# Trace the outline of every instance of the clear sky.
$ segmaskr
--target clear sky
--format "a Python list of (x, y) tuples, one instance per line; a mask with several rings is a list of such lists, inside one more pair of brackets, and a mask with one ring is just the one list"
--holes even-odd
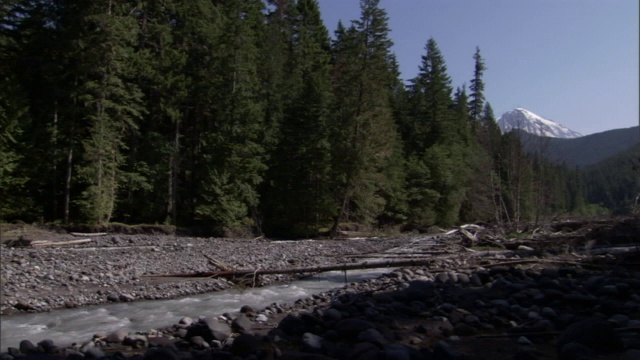
[[(387, 11), (395, 53), (404, 79), (413, 78), (417, 73), (427, 40), (433, 36), (444, 56), (454, 88), (468, 83), (473, 74), (473, 55), (478, 45), (487, 67), (484, 77), (486, 87), (485, 94), (498, 117), (503, 113), (518, 107), (523, 107), (539, 115), (558, 122), (585, 135), (618, 128), (624, 128), (639, 125), (639, 69), (640, 65), (639, 12), (639, 0), (381, 0), (380, 6)], [(318, 0), (324, 20), (329, 31), (332, 35), (340, 18), (347, 27), (360, 16), (359, 0)]]

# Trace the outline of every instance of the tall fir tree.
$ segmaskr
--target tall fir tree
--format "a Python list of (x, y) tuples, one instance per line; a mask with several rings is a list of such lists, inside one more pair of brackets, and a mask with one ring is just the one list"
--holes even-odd
[[(448, 76), (444, 58), (441, 53), (435, 40), (430, 38), (425, 48), (426, 54), (422, 56), (422, 62), (418, 76), (411, 81), (409, 98), (410, 114), (410, 131), (404, 131), (410, 136), (405, 141), (408, 153), (417, 158), (415, 161), (423, 163), (416, 167), (428, 169), (430, 191), (426, 193), (421, 189), (408, 188), (410, 193), (427, 194), (438, 201), (421, 201), (430, 205), (429, 213), (436, 213), (434, 224), (451, 225), (458, 221), (460, 207), (466, 191), (466, 180), (465, 159), (468, 152), (468, 124), (464, 124), (464, 118), (457, 115), (455, 104), (451, 96), (452, 90), (450, 77)], [(425, 223), (421, 213), (414, 211), (410, 216), (411, 221), (420, 226), (428, 226), (434, 223)], [(422, 184), (411, 179), (412, 170), (408, 168), (408, 184)], [(414, 174), (422, 177), (421, 173)]]
[(130, 134), (127, 142), (129, 153), (125, 167), (126, 171), (125, 184), (122, 188), (122, 210), (117, 213), (121, 222), (131, 218), (146, 222), (159, 222), (177, 225), (178, 217), (179, 193), (182, 156), (181, 145), (184, 118), (187, 114), (187, 97), (190, 80), (186, 66), (188, 52), (185, 28), (189, 12), (177, 1), (140, 1), (134, 14), (139, 25), (138, 39), (136, 46), (136, 60), (137, 83), (144, 95), (144, 105), (148, 113), (139, 124), (140, 132)]
[(389, 38), (388, 18), (386, 12), (380, 8), (378, 0), (361, 0), (361, 16), (348, 30), (340, 25), (336, 33), (336, 40), (333, 44), (333, 85), (335, 100), (333, 116), (332, 150), (336, 200), (338, 209), (332, 229), (337, 230), (339, 224), (344, 221), (353, 221), (365, 224), (373, 224), (384, 210), (387, 200), (383, 191), (390, 184), (389, 167), (399, 140), (390, 105), (391, 89), (394, 82), (392, 44)]
[(484, 92), (485, 88), (483, 77), (486, 66), (480, 52), (479, 46), (477, 47), (473, 57), (474, 61), (474, 74), (470, 86), (471, 93), (470, 95), (469, 112), (471, 117), (474, 122), (474, 130), (477, 126), (481, 119), (484, 106), (485, 98)]
[(106, 4), (94, 3), (86, 9), (83, 19), (84, 31), (76, 43), (83, 55), (83, 65), (79, 69), (80, 87), (84, 93), (78, 98), (82, 104), (84, 118), (89, 124), (89, 135), (83, 142), (84, 151), (83, 164), (79, 172), (87, 185), (79, 202), (83, 210), (83, 216), (91, 223), (103, 224), (110, 221), (116, 204), (118, 187), (122, 177), (120, 168), (124, 159), (124, 134), (137, 129), (136, 121), (143, 115), (142, 94), (136, 84), (131, 81), (133, 48), (136, 40), (137, 26), (135, 19), (131, 15), (131, 4), (125, 1), (111, 1)]
[(267, 194), (263, 206), (266, 233), (280, 236), (307, 237), (317, 234), (319, 227), (328, 223), (332, 216), (331, 197), (328, 186), (329, 182), (330, 156), (327, 119), (331, 97), (330, 89), (329, 68), (330, 55), (328, 33), (322, 22), (316, 0), (299, 0), (295, 5), (290, 41), (291, 56), (288, 62), (290, 99), (285, 106), (278, 143), (269, 172)]
[(218, 232), (242, 230), (252, 226), (259, 201), (258, 187), (266, 169), (262, 139), (264, 115), (264, 104), (261, 97), (258, 70), (259, 35), (263, 30), (262, 2), (258, 0), (233, 0), (220, 5), (222, 16), (222, 30), (218, 38), (218, 51), (210, 50), (208, 56), (216, 58), (213, 69), (216, 79), (203, 85), (214, 91), (211, 97), (203, 99), (205, 106), (196, 114), (200, 135), (197, 178), (191, 196), (196, 199), (194, 208), (197, 222)]

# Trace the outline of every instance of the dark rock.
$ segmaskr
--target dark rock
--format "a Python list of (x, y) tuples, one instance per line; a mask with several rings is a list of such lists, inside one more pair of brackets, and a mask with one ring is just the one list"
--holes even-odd
[(172, 348), (168, 347), (161, 347), (157, 348), (151, 349), (145, 352), (143, 360), (179, 360), (180, 358)]
[(87, 349), (84, 353), (86, 359), (100, 359), (105, 357), (105, 353), (99, 348), (95, 347), (90, 347), (92, 348)]
[(108, 334), (106, 338), (106, 342), (109, 343), (119, 343), (123, 342), (125, 338), (128, 334), (128, 331), (125, 329), (120, 329), (115, 331)]
[(198, 350), (204, 350), (209, 348), (211, 346), (200, 336), (194, 336), (189, 339), (189, 341), (193, 347), (194, 348)]
[(334, 358), (329, 357), (319, 354), (315, 354), (296, 351), (283, 351), (278, 360), (334, 360)]
[(143, 335), (131, 334), (126, 336), (122, 342), (123, 345), (132, 346), (132, 348), (137, 349), (142, 349), (148, 347), (148, 339)]
[(617, 314), (612, 316), (607, 320), (615, 326), (613, 327), (627, 327), (630, 321), (631, 320), (629, 316), (622, 314)]
[(252, 333), (253, 322), (248, 318), (246, 314), (242, 313), (232, 321), (231, 326), (232, 331), (237, 333), (246, 334)]
[(245, 314), (250, 317), (252, 317), (256, 315), (256, 310), (252, 307), (248, 305), (241, 306), (240, 313)]
[(19, 349), (22, 354), (27, 354), (25, 355), (39, 353), (38, 349), (31, 341), (27, 340), (22, 340), (19, 344)]
[[(148, 346), (151, 347), (173, 347), (175, 342), (176, 342), (176, 339), (174, 339), (162, 336), (157, 336), (155, 337), (149, 337), (148, 340)], [(187, 331), (184, 329), (180, 329), (182, 330)]]
[(456, 350), (450, 345), (444, 341), (438, 341), (434, 347), (433, 352), (434, 357), (439, 360), (459, 360), (463, 358), (463, 356), (460, 352)]
[(526, 350), (520, 349), (522, 350), (519, 350), (513, 355), (512, 360), (537, 360), (539, 359), (537, 355), (532, 351)]
[(38, 345), (44, 352), (50, 354), (54, 354), (58, 352), (58, 348), (53, 341), (49, 339), (46, 339), (39, 342)]
[(375, 328), (375, 325), (371, 322), (355, 318), (351, 318), (342, 320), (336, 324), (335, 329), (341, 336), (348, 338), (356, 338), (360, 332), (370, 329)]
[(14, 305), (14, 308), (18, 309), (16, 310), (27, 311), (32, 311), (37, 309), (32, 305), (28, 303), (23, 301), (20, 301)]
[(135, 301), (135, 297), (131, 295), (126, 293), (123, 293), (118, 296), (119, 300), (123, 302), (128, 302)]
[(474, 327), (468, 324), (460, 322), (454, 326), (454, 332), (456, 335), (463, 336), (469, 336), (474, 335), (478, 332), (477, 331)]
[(200, 336), (208, 342), (215, 340), (213, 339), (223, 341), (231, 335), (231, 328), (225, 323), (220, 321), (215, 318), (207, 318), (199, 321), (193, 324), (187, 329), (187, 333), (185, 338), (190, 338), (194, 336)]
[(278, 329), (288, 336), (299, 336), (307, 331), (307, 326), (305, 322), (299, 317), (290, 314), (281, 320), (278, 326)]
[(357, 339), (359, 341), (372, 343), (379, 346), (383, 346), (389, 342), (378, 330), (371, 328), (363, 331), (358, 334)]
[(190, 317), (184, 317), (180, 319), (177, 325), (179, 326), (177, 327), (187, 327), (193, 324), (194, 320)]
[(580, 343), (571, 342), (562, 345), (559, 352), (559, 360), (584, 360), (597, 359), (597, 355), (595, 351), (591, 348), (585, 345)]
[(235, 338), (230, 348), (233, 355), (245, 357), (250, 355), (254, 355), (258, 353), (262, 342), (260, 337), (248, 334), (242, 334)]
[(302, 350), (310, 352), (320, 352), (322, 349), (323, 337), (308, 332), (303, 334), (302, 339)]
[(640, 359), (640, 350), (636, 349), (632, 349), (627, 351), (620, 357), (620, 360), (635, 360)]
[(338, 310), (334, 308), (331, 308), (324, 312), (323, 316), (328, 320), (338, 321), (342, 319), (342, 314)]
[(370, 343), (364, 342), (363, 343), (359, 343), (353, 346), (347, 354), (345, 359), (354, 360), (378, 360), (376, 359), (384, 360), (384, 353), (376, 346)]
[(590, 347), (599, 352), (614, 352), (622, 349), (622, 344), (620, 340), (617, 336), (611, 323), (598, 319), (589, 319), (574, 323), (569, 326), (562, 332), (557, 341), (558, 353), (561, 354), (565, 345), (571, 343), (581, 344)]
[(84, 359), (85, 355), (79, 351), (72, 349), (67, 348), (63, 350), (63, 356), (64, 354), (66, 360), (80, 360)]

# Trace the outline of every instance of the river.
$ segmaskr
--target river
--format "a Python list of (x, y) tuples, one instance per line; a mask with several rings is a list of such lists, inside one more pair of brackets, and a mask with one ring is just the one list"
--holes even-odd
[[(59, 345), (68, 345), (74, 342), (84, 342), (90, 340), (95, 333), (105, 334), (123, 328), (131, 332), (142, 331), (169, 326), (176, 323), (183, 317), (215, 316), (228, 312), (236, 312), (244, 305), (249, 305), (257, 309), (261, 309), (273, 303), (292, 303), (299, 299), (345, 285), (344, 272), (334, 271), (319, 274), (315, 276), (285, 284), (273, 285), (260, 288), (234, 289), (170, 300), (139, 301), (128, 303), (117, 303), (51, 311), (46, 313), (22, 314), (0, 317), (0, 351), (6, 351), (7, 347), (18, 347), (20, 341), (26, 339), (35, 343), (49, 338)], [(353, 282), (377, 277), (391, 269), (373, 269), (369, 270), (349, 270), (348, 281)]]

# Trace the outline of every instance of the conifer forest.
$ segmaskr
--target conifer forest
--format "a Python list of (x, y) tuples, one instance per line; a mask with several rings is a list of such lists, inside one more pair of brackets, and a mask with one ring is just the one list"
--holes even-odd
[(515, 133), (501, 134), (485, 93), (485, 64), (480, 48), (468, 49), (475, 65), (466, 84), (453, 84), (436, 39), (425, 38), (421, 65), (412, 79), (401, 81), (389, 34), (388, 16), (377, 0), (361, 0), (361, 17), (330, 31), (323, 24), (317, 0), (112, 0), (90, 1), (64, 0), (16, 0), (2, 3), (0, 34), (0, 220), (66, 224), (165, 224), (185, 228), (203, 228), (218, 236), (239, 231), (276, 237), (310, 237), (333, 232), (349, 223), (363, 228), (409, 230), (482, 221), (516, 227), (527, 221), (536, 221), (566, 213), (585, 215), (612, 211), (629, 212), (627, 193), (607, 207), (590, 202), (590, 188), (607, 194), (606, 184), (586, 180), (587, 172), (548, 163), (542, 157), (524, 151), (522, 141)]

